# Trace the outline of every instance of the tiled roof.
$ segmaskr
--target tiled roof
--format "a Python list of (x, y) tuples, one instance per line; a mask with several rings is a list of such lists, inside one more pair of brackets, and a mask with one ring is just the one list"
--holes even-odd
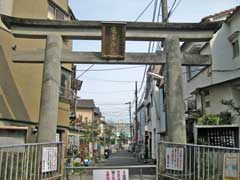
[(216, 18), (224, 17), (225, 15), (226, 19), (237, 11), (240, 7), (240, 6), (238, 6), (227, 10), (225, 10), (220, 12), (207, 16), (202, 19), (202, 22), (211, 21), (212, 17), (213, 19)]
[(76, 105), (77, 108), (89, 108), (94, 109), (95, 108), (95, 104), (93, 99), (78, 99)]

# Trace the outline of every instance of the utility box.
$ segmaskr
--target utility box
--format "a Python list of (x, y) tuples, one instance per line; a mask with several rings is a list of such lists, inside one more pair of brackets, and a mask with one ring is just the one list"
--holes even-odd
[(194, 128), (194, 142), (195, 144), (204, 145), (218, 146), (225, 147), (239, 147), (239, 125), (195, 125)]

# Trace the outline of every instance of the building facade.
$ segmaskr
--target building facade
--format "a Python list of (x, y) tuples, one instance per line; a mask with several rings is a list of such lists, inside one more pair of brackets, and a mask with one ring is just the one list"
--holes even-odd
[[(36, 141), (40, 107), (41, 88), (42, 84), (43, 64), (19, 64), (12, 62), (12, 52), (16, 50), (21, 51), (34, 51), (38, 49), (44, 49), (46, 40), (24, 39), (15, 38), (1, 22), (0, 25), (0, 58), (1, 62), (0, 71), (0, 127), (10, 126), (12, 127), (17, 126), (26, 127), (26, 142), (34, 142)], [(1, 14), (12, 16), (25, 18), (46, 19), (69, 20), (74, 19), (74, 15), (68, 5), (68, 0), (43, 0), (39, 1), (31, 0), (0, 0), (0, 10)], [(58, 121), (58, 138), (60, 135), (60, 140), (67, 139), (66, 135), (69, 130), (69, 126), (70, 102), (72, 98), (71, 82), (72, 78), (72, 64), (67, 64), (62, 66), (61, 85), (59, 92), (59, 96)], [(72, 41), (64, 41), (64, 49), (72, 49)]]
[[(228, 107), (223, 104), (221, 100), (232, 100), (237, 106), (240, 105), (240, 80), (239, 82), (240, 74), (240, 57), (239, 52), (240, 50), (239, 45), (240, 37), (239, 33), (240, 27), (240, 7), (236, 7), (207, 17), (203, 19), (204, 22), (209, 21), (224, 21), (220, 29), (215, 34), (209, 43), (187, 43), (182, 46), (182, 51), (190, 53), (208, 54), (212, 56), (212, 65), (207, 67), (187, 67), (183, 69), (184, 91), (184, 96), (186, 107), (186, 113), (195, 109), (207, 114), (218, 114), (227, 111), (231, 111)], [(236, 123), (239, 117), (235, 116)]]

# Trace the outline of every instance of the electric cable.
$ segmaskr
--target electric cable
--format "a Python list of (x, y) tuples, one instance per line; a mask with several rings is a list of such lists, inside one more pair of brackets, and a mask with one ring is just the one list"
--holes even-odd
[[(125, 67), (121, 68), (116, 68), (102, 69), (94, 69), (90, 70), (90, 69), (87, 71), (93, 71), (91, 72), (98, 71), (110, 71), (119, 70), (132, 69), (144, 67), (145, 66), (136, 66), (134, 67), (127, 67), (123, 68)], [(85, 71), (87, 70), (79, 69), (77, 70), (75, 71)]]
[(150, 7), (154, 0), (152, 0), (144, 9), (139, 15), (136, 19), (135, 22), (137, 22), (148, 9)]
[(76, 79), (79, 79), (81, 77), (91, 69), (95, 64), (90, 65), (83, 73), (82, 72), (79, 76), (78, 75)]

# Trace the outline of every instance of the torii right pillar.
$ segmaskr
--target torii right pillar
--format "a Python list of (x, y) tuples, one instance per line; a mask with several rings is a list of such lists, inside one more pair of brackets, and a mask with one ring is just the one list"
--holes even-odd
[(164, 46), (164, 50), (166, 54), (166, 100), (167, 108), (166, 106), (167, 122), (167, 131), (168, 141), (172, 142), (181, 143), (186, 143), (186, 132), (185, 113), (183, 95), (182, 71), (182, 54), (180, 50), (180, 43), (178, 38), (176, 37), (169, 37), (165, 39)]

